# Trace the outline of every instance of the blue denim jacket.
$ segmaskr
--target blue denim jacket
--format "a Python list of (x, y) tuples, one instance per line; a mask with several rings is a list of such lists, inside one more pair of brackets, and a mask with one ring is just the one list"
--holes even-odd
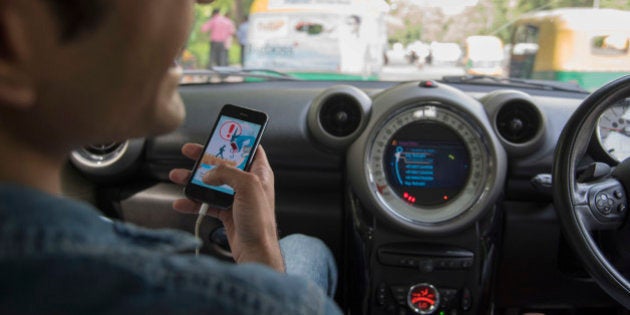
[(168, 230), (154, 231), (118, 222), (103, 221), (96, 209), (87, 204), (46, 194), (29, 188), (0, 183), (0, 314), (258, 314), (340, 314), (338, 307), (316, 284), (304, 278), (279, 273), (259, 264), (230, 264), (208, 257), (198, 257), (180, 252), (195, 249), (199, 241), (185, 232)]

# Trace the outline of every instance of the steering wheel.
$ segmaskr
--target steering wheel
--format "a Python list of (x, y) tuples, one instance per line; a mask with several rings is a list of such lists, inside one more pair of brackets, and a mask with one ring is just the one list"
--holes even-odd
[[(630, 283), (619, 267), (620, 258), (610, 253), (609, 246), (597, 236), (604, 234), (613, 236), (606, 238), (608, 242), (619, 243), (619, 238), (628, 234), (628, 228), (626, 223), (630, 182), (630, 158), (611, 168), (601, 162), (595, 162), (586, 167), (580, 164), (602, 113), (611, 106), (630, 97), (630, 76), (625, 76), (606, 85), (593, 93), (579, 106), (566, 125), (560, 137), (556, 148), (553, 166), (553, 193), (554, 203), (565, 237), (576, 253), (589, 273), (604, 291), (625, 307), (630, 309)], [(630, 251), (630, 246), (625, 242), (625, 249)]]

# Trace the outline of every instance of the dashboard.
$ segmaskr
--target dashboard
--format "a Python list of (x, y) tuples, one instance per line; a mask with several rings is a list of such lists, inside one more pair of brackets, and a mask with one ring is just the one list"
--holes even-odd
[[(196, 218), (172, 211), (170, 202), (182, 196), (182, 188), (168, 182), (168, 172), (175, 167), (193, 167), (179, 151), (184, 142), (203, 142), (222, 106), (230, 103), (266, 112), (271, 118), (262, 142), (275, 173), (278, 223), (281, 235), (301, 233), (319, 237), (333, 250), (340, 270), (340, 285), (336, 298), (342, 309), (351, 314), (429, 314), (443, 312), (470, 314), (551, 309), (614, 308), (618, 306), (589, 279), (564, 241), (552, 206), (550, 173), (555, 146), (565, 123), (588, 93), (507, 87), (498, 85), (448, 84), (433, 81), (403, 82), (270, 81), (262, 82), (180, 86), (180, 91), (187, 109), (186, 122), (174, 132), (157, 137), (76, 149), (71, 156), (72, 168), (91, 184), (93, 195), (89, 198), (108, 216), (151, 228), (173, 228), (191, 231)], [(603, 113), (587, 155), (609, 158), (611, 164), (630, 155), (627, 143), (630, 132), (629, 102), (622, 102)], [(230, 260), (219, 222), (213, 221), (203, 227), (204, 254)]]

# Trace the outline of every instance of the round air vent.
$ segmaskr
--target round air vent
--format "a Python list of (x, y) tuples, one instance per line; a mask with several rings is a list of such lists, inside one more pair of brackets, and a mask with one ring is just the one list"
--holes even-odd
[(529, 154), (538, 150), (545, 140), (546, 126), (546, 119), (543, 113), (533, 101), (529, 95), (520, 91), (512, 90), (500, 90), (488, 94), (481, 99), (490, 119), (493, 123), (494, 130), (509, 155), (514, 156), (521, 156)]
[(496, 124), (499, 134), (508, 141), (519, 144), (525, 143), (532, 140), (536, 135), (540, 129), (541, 125), (541, 118), (539, 112), (533, 106), (531, 103), (522, 101), (515, 100), (504, 105), (499, 111), (497, 115)]
[(127, 143), (115, 142), (110, 143), (94, 145), (87, 146), (83, 148), (78, 150), (85, 158), (97, 163), (105, 161), (110, 161), (117, 156), (116, 152), (122, 150)]
[(347, 85), (338, 85), (327, 89), (314, 99), (310, 107), (307, 119), (308, 126), (311, 133), (319, 142), (332, 149), (343, 149), (358, 137), (366, 126), (371, 110), (371, 98), (363, 91), (355, 87)]
[(91, 145), (73, 151), (72, 156), (78, 160), (82, 164), (95, 168), (99, 168), (106, 167), (116, 162), (123, 154), (128, 144), (127, 142), (111, 142), (111, 143)]
[(85, 175), (95, 180), (102, 181), (109, 181), (114, 180), (132, 171), (141, 154), (144, 144), (144, 140), (137, 139), (120, 142), (114, 142), (87, 146), (72, 151), (70, 158), (71, 163)]
[(361, 122), (363, 114), (362, 107), (354, 97), (347, 94), (337, 94), (331, 96), (324, 100), (319, 113), (319, 121), (325, 131), (336, 137), (345, 137), (357, 130)]

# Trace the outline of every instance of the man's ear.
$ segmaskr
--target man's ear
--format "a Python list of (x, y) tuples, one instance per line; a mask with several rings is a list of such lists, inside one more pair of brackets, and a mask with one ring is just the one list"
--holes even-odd
[(24, 21), (20, 16), (15, 7), (11, 3), (14, 1), (10, 1), (0, 5), (0, 107), (10, 107), (16, 109), (26, 109), (31, 107), (35, 104), (36, 94), (35, 85), (31, 73), (28, 72), (25, 62), (30, 59), (27, 38), (26, 38)]

